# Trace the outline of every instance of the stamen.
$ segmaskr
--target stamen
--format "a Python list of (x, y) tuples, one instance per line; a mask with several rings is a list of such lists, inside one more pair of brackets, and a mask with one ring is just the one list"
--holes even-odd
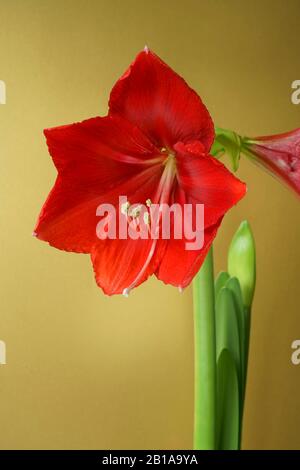
[(123, 296), (128, 297), (131, 291), (137, 284), (143, 275), (146, 270), (152, 259), (154, 254), (157, 241), (157, 239), (154, 239), (152, 243), (149, 253), (145, 262), (141, 269), (134, 280), (129, 287), (125, 288), (123, 291)]
[(137, 206), (131, 209), (130, 213), (129, 215), (134, 218), (140, 217), (139, 216), (141, 212), (142, 208), (142, 206), (140, 205)]
[(126, 202), (121, 205), (121, 212), (123, 215), (127, 215), (128, 213), (128, 212), (130, 205), (129, 201)]
[(146, 205), (147, 207), (151, 207), (152, 203), (151, 199), (147, 199), (146, 201)]
[(127, 288), (125, 288), (122, 293), (124, 297), (128, 298), (129, 296), (130, 290)]
[(144, 47), (144, 51), (147, 55), (149, 53), (149, 49), (147, 45), (145, 45)]
[(147, 225), (151, 224), (150, 223), (150, 214), (147, 212), (146, 211), (143, 215), (144, 223)]
[[(176, 165), (174, 155), (170, 154), (166, 160), (165, 167), (160, 180), (154, 200), (155, 202), (164, 203), (168, 201), (172, 188), (172, 184), (174, 179), (176, 175)], [(155, 250), (158, 238), (154, 238), (147, 257), (142, 267), (133, 281), (128, 287), (123, 290), (123, 295), (127, 297), (132, 289), (135, 287), (142, 278), (150, 263), (155, 253)], [(149, 208), (147, 203), (151, 200), (147, 200), (146, 203)], [(144, 218), (146, 214), (145, 212)]]

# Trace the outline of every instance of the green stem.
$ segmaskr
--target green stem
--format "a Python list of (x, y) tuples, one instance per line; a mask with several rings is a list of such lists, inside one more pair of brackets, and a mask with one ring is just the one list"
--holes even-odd
[(211, 248), (199, 272), (193, 282), (194, 322), (194, 346), (195, 368), (195, 400), (194, 423), (194, 449), (199, 450), (211, 450), (215, 449), (216, 443), (216, 348), (215, 325), (215, 310), (213, 260), (213, 252)]
[(248, 366), (249, 352), (250, 333), (251, 327), (251, 306), (249, 307), (245, 307), (245, 315), (246, 319), (245, 320), (246, 324), (245, 345), (245, 372), (244, 391), (244, 400), (245, 398), (245, 393), (247, 381)]
[(245, 354), (244, 358), (245, 366), (244, 377), (244, 381), (242, 385), (242, 402), (240, 414), (240, 419), (239, 442), (239, 450), (241, 450), (242, 441), (243, 433), (243, 424), (244, 412), (245, 400), (247, 381), (248, 370), (249, 350), (250, 335), (251, 323), (251, 307), (245, 307), (245, 344)]

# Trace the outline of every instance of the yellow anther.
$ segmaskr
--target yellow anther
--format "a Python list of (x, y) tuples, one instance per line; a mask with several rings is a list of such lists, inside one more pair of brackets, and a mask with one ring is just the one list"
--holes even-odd
[(124, 203), (121, 206), (121, 213), (125, 215), (129, 214), (128, 213), (129, 207), (130, 207), (130, 203), (128, 201)]
[(130, 214), (131, 217), (135, 218), (139, 217), (139, 216), (141, 212), (141, 205), (139, 205), (131, 209)]

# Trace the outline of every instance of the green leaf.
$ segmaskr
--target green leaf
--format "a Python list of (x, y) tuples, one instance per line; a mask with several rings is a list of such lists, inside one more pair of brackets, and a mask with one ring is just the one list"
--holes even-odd
[(246, 307), (244, 308), (245, 316), (245, 376), (244, 387), (246, 387), (247, 375), (248, 366), (249, 352), (250, 329), (251, 323), (251, 307)]
[(228, 349), (232, 356), (235, 362), (239, 377), (240, 375), (241, 367), (239, 330), (237, 317), (236, 306), (235, 307), (233, 292), (225, 286), (220, 291), (216, 303), (216, 344), (217, 358), (218, 358), (223, 349)]
[(219, 293), (222, 287), (224, 287), (226, 283), (230, 278), (229, 274), (227, 272), (223, 271), (221, 271), (216, 278), (215, 283), (215, 298), (217, 299)]
[[(237, 319), (238, 329), (239, 342), (240, 352), (240, 362), (241, 382), (240, 382), (242, 394), (244, 393), (245, 374), (246, 358), (246, 324), (245, 311), (243, 303), (241, 288), (238, 279), (235, 277), (231, 277), (226, 283), (226, 287), (232, 292), (236, 315)], [(240, 398), (243, 400), (243, 397)]]
[(240, 435), (239, 402), (239, 394), (237, 372), (235, 362), (231, 354), (227, 349), (223, 349), (220, 354), (217, 363), (217, 445), (217, 449), (222, 450), (238, 450), (239, 448)]

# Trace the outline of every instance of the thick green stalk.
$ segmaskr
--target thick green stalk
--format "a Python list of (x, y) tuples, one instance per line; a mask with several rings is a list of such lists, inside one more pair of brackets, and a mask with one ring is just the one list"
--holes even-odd
[(211, 450), (215, 449), (216, 443), (216, 346), (215, 323), (215, 307), (214, 284), (213, 261), (212, 247), (193, 283), (194, 321), (194, 346), (195, 368), (195, 397), (194, 420), (194, 449), (199, 450)]
[(245, 338), (245, 373), (244, 392), (244, 399), (245, 397), (245, 392), (247, 380), (248, 365), (249, 353), (250, 332), (251, 328), (251, 306), (249, 307), (245, 307), (245, 320), (246, 325)]

